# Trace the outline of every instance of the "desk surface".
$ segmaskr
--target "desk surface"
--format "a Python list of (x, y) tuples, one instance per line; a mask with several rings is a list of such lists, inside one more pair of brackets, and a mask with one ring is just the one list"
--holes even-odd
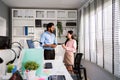
[[(36, 61), (40, 64), (40, 68), (38, 70), (38, 75), (39, 73), (38, 78), (38, 79), (35, 80), (41, 80), (39, 78), (43, 78), (44, 76), (46, 79), (47, 80), (48, 76), (53, 75), (65, 75), (66, 80), (73, 80), (71, 76), (64, 65), (63, 60), (63, 56), (57, 55), (55, 56), (55, 60), (43, 60), (43, 54), (42, 50), (38, 49), (27, 49), (23, 50), (23, 52), (19, 61), (16, 62), (18, 63), (17, 67), (22, 67), (20, 65), (24, 62), (31, 60)], [(53, 67), (52, 69), (44, 69), (44, 64), (47, 62), (51, 62)], [(5, 78), (2, 80), (7, 80), (8, 78), (7, 79)]]
[[(41, 65), (43, 67), (41, 68), (42, 70), (41, 70), (41, 75), (39, 77), (36, 77), (36, 79), (35, 80), (41, 80), (42, 79), (42, 80), (48, 80), (48, 76), (50, 76), (50, 75), (65, 75), (66, 80), (74, 80), (72, 78), (68, 71), (67, 71), (66, 67), (64, 66), (64, 63), (62, 62), (63, 60), (62, 60), (62, 56), (56, 56), (56, 59), (55, 60), (43, 60), (43, 63), (42, 63), (43, 65)], [(52, 63), (52, 66), (53, 68), (52, 69), (44, 69), (44, 65), (46, 62), (49, 62)], [(6, 78), (5, 77), (2, 80), (8, 80), (8, 78), (7, 77)], [(24, 78), (26, 80), (25, 76)], [(40, 78), (42, 78), (40, 79)], [(44, 78), (44, 79), (43, 78)]]
[[(64, 75), (66, 79), (67, 80), (73, 80), (71, 76), (67, 70), (64, 64), (61, 59), (62, 57), (61, 56), (57, 56), (55, 60), (43, 60), (43, 65), (40, 66), (42, 66), (41, 70), (42, 68), (41, 72), (41, 75), (35, 79), (38, 80), (42, 80), (40, 79), (45, 80), (48, 80), (48, 77), (51, 75)], [(52, 69), (45, 69), (44, 66), (45, 63), (52, 63)], [(43, 78), (44, 78), (45, 79), (43, 79)]]
[(66, 68), (63, 63), (60, 59), (55, 59), (57, 60), (44, 60), (44, 63), (49, 62), (51, 62), (53, 66), (53, 68), (51, 69), (43, 69), (43, 72), (47, 74), (49, 75), (47, 76), (52, 75), (65, 75), (66, 80), (73, 80)]

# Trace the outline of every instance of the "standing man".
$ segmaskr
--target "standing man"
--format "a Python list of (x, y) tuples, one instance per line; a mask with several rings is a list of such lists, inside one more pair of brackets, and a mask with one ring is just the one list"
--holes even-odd
[(48, 23), (47, 26), (47, 31), (46, 31), (41, 35), (40, 44), (42, 46), (44, 50), (44, 59), (47, 60), (55, 59), (55, 50), (54, 49), (57, 45), (55, 34), (53, 33), (55, 29), (54, 24), (52, 23)]

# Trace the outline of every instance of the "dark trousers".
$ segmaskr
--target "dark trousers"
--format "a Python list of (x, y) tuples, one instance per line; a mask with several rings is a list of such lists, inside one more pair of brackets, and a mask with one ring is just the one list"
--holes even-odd
[(44, 50), (44, 60), (51, 60), (55, 59), (55, 50)]

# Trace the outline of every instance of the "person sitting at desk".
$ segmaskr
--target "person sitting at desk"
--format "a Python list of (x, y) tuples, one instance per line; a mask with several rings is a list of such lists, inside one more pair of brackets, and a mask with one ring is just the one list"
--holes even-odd
[(54, 49), (57, 45), (57, 43), (55, 35), (53, 32), (54, 32), (55, 28), (53, 23), (48, 23), (47, 26), (47, 31), (46, 31), (41, 35), (40, 44), (43, 48), (44, 50), (44, 59), (47, 60), (55, 59), (55, 50)]

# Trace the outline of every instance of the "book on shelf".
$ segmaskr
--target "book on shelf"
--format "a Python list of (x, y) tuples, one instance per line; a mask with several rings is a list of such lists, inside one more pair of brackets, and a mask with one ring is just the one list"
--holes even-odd
[(25, 26), (25, 30), (23, 31), (25, 31), (25, 35), (29, 36), (33, 36), (34, 34), (34, 30), (33, 26)]
[(26, 26), (24, 27), (25, 35), (28, 35), (28, 26)]

